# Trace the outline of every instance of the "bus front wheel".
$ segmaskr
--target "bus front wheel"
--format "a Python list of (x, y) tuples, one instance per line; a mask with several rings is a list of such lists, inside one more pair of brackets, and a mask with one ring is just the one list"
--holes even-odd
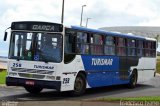
[(44, 88), (30, 86), (25, 86), (24, 89), (25, 87), (26, 91), (32, 94), (36, 94), (40, 93), (43, 89)]
[(137, 71), (134, 70), (131, 75), (130, 77), (130, 81), (128, 85), (129, 88), (135, 88), (137, 83), (137, 78), (138, 76)]
[(80, 73), (79, 73), (76, 78), (75, 80), (74, 89), (71, 93), (72, 96), (77, 96), (81, 95), (85, 92), (86, 88), (86, 78), (84, 74)]

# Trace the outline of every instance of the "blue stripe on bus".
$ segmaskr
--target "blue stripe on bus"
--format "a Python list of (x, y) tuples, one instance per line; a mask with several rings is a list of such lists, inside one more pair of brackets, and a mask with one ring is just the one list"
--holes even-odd
[(146, 38), (141, 36), (133, 35), (126, 34), (118, 33), (111, 32), (102, 30), (94, 29), (87, 28), (83, 27), (76, 26), (72, 26), (71, 25), (72, 29), (83, 31), (95, 33), (105, 34), (106, 35), (114, 36), (117, 37), (115, 36), (120, 37), (125, 37), (129, 38), (142, 40), (146, 40)]
[(96, 87), (112, 85), (117, 84), (124, 84), (129, 83), (129, 79), (127, 80), (122, 80), (120, 79), (119, 66), (119, 57), (115, 56), (97, 56), (81, 55), (82, 59), (85, 70), (88, 74), (87, 75), (87, 81), (90, 87)]

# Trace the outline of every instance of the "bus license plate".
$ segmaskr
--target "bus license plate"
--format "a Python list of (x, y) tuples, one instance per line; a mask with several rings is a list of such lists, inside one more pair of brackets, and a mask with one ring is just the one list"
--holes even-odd
[(35, 82), (33, 81), (26, 81), (25, 84), (28, 85), (34, 86)]

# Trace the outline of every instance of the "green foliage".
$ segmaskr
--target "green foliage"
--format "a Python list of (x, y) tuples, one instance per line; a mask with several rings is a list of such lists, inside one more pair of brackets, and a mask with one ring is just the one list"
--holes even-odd
[(156, 72), (160, 74), (160, 59), (158, 57), (157, 62), (157, 66), (156, 67), (157, 71)]
[(114, 101), (112, 102), (117, 101), (149, 101), (147, 102), (152, 101), (160, 102), (160, 96), (146, 96), (142, 97), (136, 97), (122, 98), (102, 98), (97, 100), (104, 101), (112, 101), (110, 102)]
[(0, 84), (5, 84), (7, 72), (6, 70), (2, 70), (4, 71), (0, 71)]

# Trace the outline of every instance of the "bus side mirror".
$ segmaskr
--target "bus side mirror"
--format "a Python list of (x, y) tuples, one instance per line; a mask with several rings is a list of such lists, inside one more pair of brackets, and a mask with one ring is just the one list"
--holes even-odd
[(8, 27), (5, 31), (4, 37), (4, 41), (8, 40), (7, 39), (7, 33), (8, 35), (7, 30), (11, 28), (12, 27)]
[(9, 33), (5, 32), (4, 37), (4, 41), (8, 40), (7, 39), (7, 34)]

